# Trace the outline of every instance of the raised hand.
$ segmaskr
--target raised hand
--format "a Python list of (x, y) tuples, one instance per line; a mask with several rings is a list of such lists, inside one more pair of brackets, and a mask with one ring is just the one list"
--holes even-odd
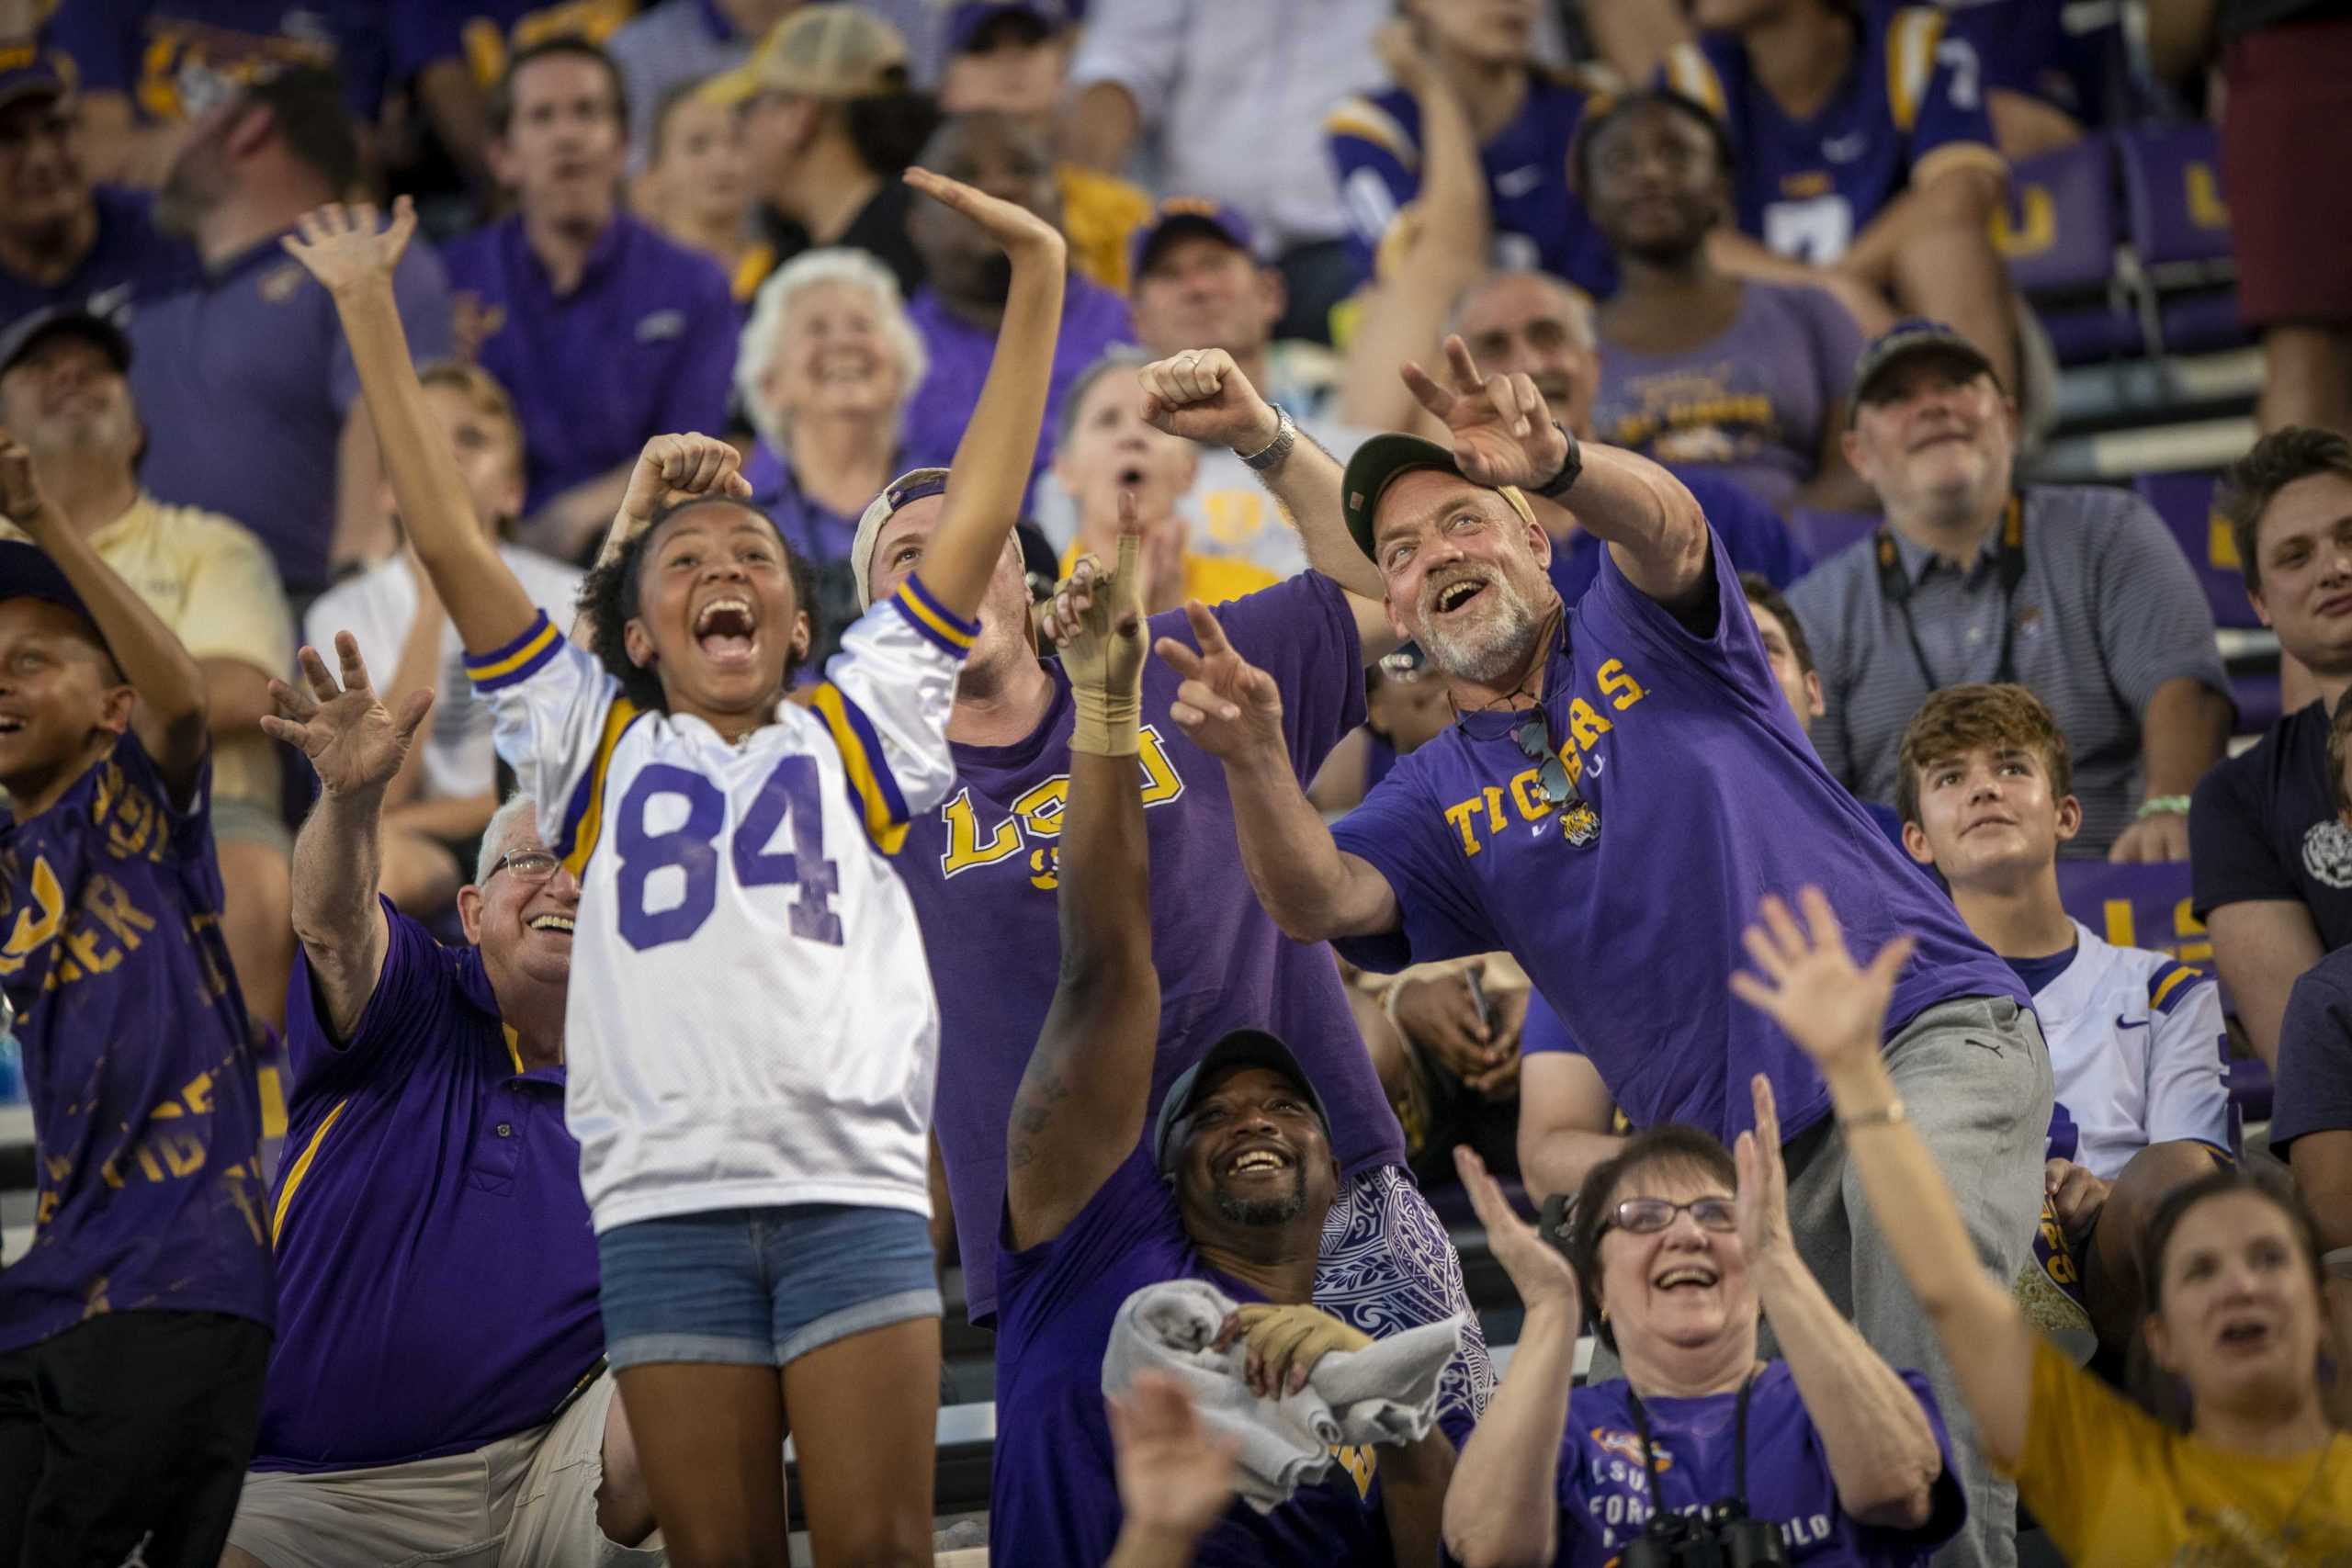
[(1057, 620), (1063, 666), (1070, 681), (1074, 713), (1071, 750), (1097, 755), (1134, 755), (1139, 748), (1140, 689), (1145, 644), (1136, 504), (1131, 491), (1119, 499), (1120, 525), (1114, 568), (1105, 575), (1097, 570), (1083, 609), (1068, 610)]
[(740, 473), (741, 455), (726, 441), (695, 433), (656, 435), (647, 442), (632, 469), (621, 505), (615, 518), (605, 550), (608, 554), (643, 530), (663, 508), (697, 496), (720, 495), (740, 500), (750, 498), (751, 487)]
[(1568, 443), (1530, 377), (1523, 373), (1490, 378), (1480, 372), (1464, 339), (1454, 333), (1444, 344), (1453, 390), (1438, 384), (1417, 363), (1408, 362), (1399, 370), (1404, 382), (1422, 406), (1445, 423), (1453, 439), (1454, 457), (1465, 477), (1481, 485), (1540, 488), (1559, 476), (1568, 457)]
[(1123, 1532), (1138, 1530), (1153, 1536), (1190, 1541), (1204, 1532), (1223, 1515), (1236, 1494), (1236, 1442), (1208, 1431), (1182, 1382), (1163, 1371), (1140, 1371), (1126, 1393), (1107, 1396), (1109, 1420), (1114, 1448), (1117, 1487), (1123, 1512)]
[(990, 196), (970, 186), (917, 166), (905, 170), (906, 183), (974, 221), (1009, 257), (1051, 259), (1057, 265), (1067, 254), (1067, 242), (1056, 227), (1021, 205)]
[(1756, 1126), (1739, 1134), (1734, 1151), (1736, 1173), (1736, 1207), (1737, 1228), (1747, 1263), (1751, 1267), (1770, 1258), (1794, 1255), (1786, 1206), (1786, 1179), (1775, 1098), (1768, 1076), (1757, 1074), (1750, 1083)]
[(334, 637), (343, 675), (340, 686), (315, 648), (304, 646), (298, 656), (308, 690), (274, 679), (268, 684), (279, 713), (261, 717), (265, 732), (302, 750), (328, 793), (347, 795), (384, 788), (398, 773), (434, 698), (429, 687), (410, 694), (397, 714), (389, 709), (373, 688), (353, 635), (343, 631)]
[(1465, 1145), (1454, 1148), (1456, 1168), (1487, 1236), (1489, 1252), (1504, 1266), (1523, 1304), (1532, 1312), (1545, 1303), (1566, 1311), (1572, 1325), (1581, 1318), (1583, 1297), (1576, 1273), (1565, 1257), (1517, 1214), (1479, 1156)]
[(1247, 662), (1231, 646), (1215, 615), (1197, 600), (1186, 604), (1185, 612), (1198, 643), (1197, 650), (1170, 637), (1159, 638), (1154, 652), (1183, 678), (1170, 707), (1170, 717), (1189, 738), (1214, 755), (1229, 761), (1259, 748), (1285, 750), (1280, 692), (1271, 676)]
[(1897, 975), (1914, 949), (1912, 938), (1901, 935), (1886, 944), (1865, 969), (1849, 953), (1836, 912), (1817, 887), (1806, 886), (1800, 897), (1808, 925), (1804, 928), (1778, 896), (1767, 895), (1761, 904), (1758, 921), (1747, 927), (1743, 942), (1762, 976), (1741, 970), (1731, 976), (1733, 993), (1773, 1019), (1825, 1073), (1881, 1051), (1887, 1008)]
[(1279, 419), (1226, 350), (1188, 350), (1142, 367), (1136, 375), (1146, 396), (1144, 418), (1160, 431), (1191, 440), (1227, 447), (1244, 454), (1261, 451), (1276, 438)]
[(7, 431), (0, 428), (0, 514), (38, 538), (40, 525), (48, 520), (47, 501), (36, 479), (31, 454)]
[(367, 202), (349, 207), (330, 202), (298, 220), (297, 233), (281, 239), (282, 247), (332, 293), (343, 294), (380, 280), (388, 284), (417, 223), (410, 197), (398, 197), (389, 223), (379, 226), (378, 209)]

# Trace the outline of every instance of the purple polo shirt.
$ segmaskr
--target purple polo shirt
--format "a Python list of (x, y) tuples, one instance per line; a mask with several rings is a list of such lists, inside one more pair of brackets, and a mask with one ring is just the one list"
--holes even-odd
[(65, 278), (51, 285), (29, 281), (0, 266), (0, 327), (40, 310), (57, 307), (79, 308), (127, 326), (139, 303), (194, 284), (202, 274), (195, 251), (185, 242), (162, 233), (151, 220), (152, 198), (145, 193), (101, 186), (91, 192), (98, 224), (91, 251)]
[(461, 1452), (542, 1423), (603, 1354), (596, 1250), (578, 1178), (579, 1150), (563, 1122), (564, 1069), (517, 1070), (478, 950), (440, 945), (424, 928), (380, 899), (390, 940), (377, 987), (348, 1042), (335, 1043), (302, 955), (289, 985), (286, 1050), (290, 1077), (286, 1145), (272, 1204), (281, 1327), (269, 1371), (254, 1469), (311, 1472), (367, 1467)]
[[(934, 1128), (946, 1164), (972, 1320), (984, 1323), (997, 1304), (995, 1244), (1005, 1184), (1006, 1131), (1015, 1094), (1057, 987), (1061, 950), (1055, 874), (1073, 715), (1067, 680), (1055, 661), (1053, 705), (1031, 735), (1008, 747), (952, 746), (958, 779), (949, 799), (914, 819), (895, 864), (916, 908), (940, 1009), (941, 1038)], [(1161, 660), (1145, 664), (1139, 783), (1150, 850), (1152, 924), (1163, 998), (1151, 1104), (1225, 1032), (1244, 1026), (1272, 1030), (1295, 1050), (1330, 1112), (1334, 1152), (1347, 1176), (1378, 1164), (1404, 1164), (1403, 1139), (1359, 1034), (1329, 950), (1285, 939), (1257, 901), (1240, 863), (1225, 769), (1167, 719), (1180, 678)], [(1361, 651), (1346, 595), (1328, 580), (1310, 572), (1216, 608), (1232, 645), (1278, 683), (1292, 763), (1304, 780), (1365, 716)], [(1150, 634), (1194, 641), (1181, 610), (1152, 618)]]
[(723, 433), (740, 322), (725, 276), (716, 264), (625, 215), (616, 216), (594, 245), (577, 288), (560, 296), (526, 239), (519, 215), (458, 238), (442, 253), (454, 290), (470, 296), (490, 311), (490, 327), (478, 356), (512, 395), (525, 430), (529, 472), (526, 509), (536, 510), (564, 491), (635, 459), (645, 441), (658, 434), (691, 431)]
[(209, 761), (186, 811), (175, 807), (136, 735), (126, 733), (47, 810), (28, 821), (0, 820), (0, 919), (12, 934), (0, 956), (0, 978), (14, 1007), (37, 1145), (36, 1232), (25, 1255), (0, 1271), (0, 1353), (35, 1344), (106, 1313), (147, 1310), (223, 1313), (271, 1324), (274, 1292), (258, 1152), (261, 1115), (246, 1016), (220, 927), (224, 895), (210, 833)]
[(380, 5), (371, 0), (310, 0), (292, 6), (282, 0), (62, 0), (49, 25), (45, 42), (73, 59), (81, 88), (126, 94), (141, 121), (192, 120), (252, 80), (274, 70), (300, 64), (331, 69), (343, 80), (349, 112), (363, 124), (376, 120), (382, 103), (387, 56)]
[[(848, 559), (860, 513), (839, 513), (804, 493), (785, 458), (762, 440), (743, 464), (741, 474), (752, 491), (752, 504), (768, 513), (795, 552), (818, 567)], [(902, 453), (891, 462), (892, 473), (901, 473), (915, 466)]]
[(1373, 969), (1506, 949), (1517, 958), (1589, 1058), (1633, 1126), (1690, 1122), (1730, 1143), (1751, 1122), (1748, 1076), (1771, 1077), (1786, 1136), (1794, 1137), (1827, 1111), (1826, 1087), (1804, 1055), (1767, 1017), (1731, 996), (1727, 976), (1747, 961), (1740, 936), (1768, 890), (1791, 899), (1808, 882), (1825, 889), (1857, 953), (1871, 954), (1900, 932), (1919, 940), (1891, 999), (1890, 1034), (1929, 1006), (1969, 996), (2030, 999), (2014, 974), (1973, 936), (1944, 896), (1905, 861), (1864, 809), (1822, 766), (1777, 686), (1723, 540), (1711, 532), (1710, 626), (1696, 633), (1628, 582), (1606, 551), (1593, 585), (1569, 612), (1549, 654), (1541, 704), (1551, 736), (1600, 820), (1597, 839), (1572, 844), (1511, 734), (1525, 713), (1475, 711), (1406, 758), (1333, 831), (1340, 848), (1369, 861), (1391, 883), (1402, 912), (1401, 930), (1336, 944), (1355, 963)]
[[(985, 383), (995, 345), (995, 333), (975, 326), (952, 313), (933, 290), (926, 287), (914, 294), (907, 311), (926, 344), (930, 369), (905, 412), (902, 440), (906, 459), (914, 466), (949, 467)], [(1077, 376), (1111, 348), (1136, 342), (1127, 304), (1121, 296), (1073, 272), (1067, 280), (1063, 310), (1032, 484), (1049, 460), (1061, 401)]]
[[(210, 270), (184, 290), (143, 303), (130, 325), (134, 355), (129, 380), (149, 442), (141, 478), (160, 501), (222, 513), (254, 530), (269, 548), (289, 593), (300, 598), (326, 586), (334, 532), (339, 444), (346, 417), (360, 397), (356, 368), (329, 293), (284, 251), (275, 234)], [(393, 275), (395, 294), (412, 353), (420, 365), (447, 357), (454, 352), (447, 290), (440, 265), (426, 247), (412, 244)]]

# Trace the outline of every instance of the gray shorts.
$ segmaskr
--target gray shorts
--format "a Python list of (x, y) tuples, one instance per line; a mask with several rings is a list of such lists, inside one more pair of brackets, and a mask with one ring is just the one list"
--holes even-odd
[(666, 1562), (658, 1532), (641, 1548), (625, 1548), (603, 1537), (595, 1517), (606, 1417), (616, 1391), (613, 1374), (606, 1371), (553, 1422), (468, 1452), (392, 1465), (321, 1473), (254, 1472), (247, 1475), (228, 1542), (274, 1568), (650, 1568)]

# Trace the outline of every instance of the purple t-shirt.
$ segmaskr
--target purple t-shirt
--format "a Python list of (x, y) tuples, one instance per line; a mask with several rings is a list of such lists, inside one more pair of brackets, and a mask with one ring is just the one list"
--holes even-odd
[[(1002, 1413), (993, 1448), (989, 1529), (993, 1559), (1034, 1568), (1099, 1568), (1111, 1555), (1121, 1520), (1102, 1367), (1117, 1312), (1134, 1292), (1152, 1283), (1204, 1279), (1240, 1303), (1264, 1300), (1255, 1289), (1209, 1269), (1185, 1231), (1172, 1192), (1139, 1148), (1056, 1238), (1016, 1253), (1003, 1232), (1002, 1301), (997, 1337), (996, 1407)], [(1373, 1450), (1346, 1451), (1323, 1479), (1265, 1516), (1238, 1500), (1199, 1543), (1193, 1560), (1199, 1568), (1330, 1568), (1334, 1564), (1386, 1564), (1393, 1560)]]
[(1835, 405), (1849, 394), (1853, 366), (1864, 344), (1859, 327), (1831, 294), (1814, 287), (1747, 281), (1731, 328), (1702, 347), (1669, 354), (1638, 353), (1604, 340), (1594, 424), (1598, 438), (1677, 467), (1704, 467), (1733, 479), (1774, 511), (1786, 512), (1796, 491), (1817, 469)]
[(195, 251), (185, 242), (162, 233), (152, 221), (152, 198), (144, 193), (102, 186), (91, 193), (98, 222), (92, 250), (68, 276), (53, 284), (35, 283), (0, 267), (0, 328), (36, 310), (59, 306), (86, 310), (127, 326), (139, 303), (194, 284), (201, 275)]
[(603, 1353), (596, 1247), (579, 1179), (579, 1147), (565, 1127), (563, 1068), (524, 1070), (509, 1047), (478, 949), (445, 946), (382, 899), (390, 941), (376, 987), (348, 1042), (334, 1042), (302, 954), (289, 984), (286, 1051), (290, 1080), (286, 1152), (272, 1201), (280, 1315), (253, 1468), (297, 1472), (353, 1469), (462, 1452), (542, 1423)]
[[(1653, 1511), (1690, 1512), (1736, 1495), (1736, 1393), (1643, 1400), (1642, 1404), (1657, 1452), (1657, 1495), (1653, 1499), (1638, 1426), (1630, 1413), (1628, 1384), (1621, 1378), (1575, 1389), (1563, 1443), (1557, 1489), (1560, 1507), (1555, 1568), (1606, 1568), (1643, 1531)], [(1939, 1408), (1923, 1377), (1907, 1370), (1900, 1374), (1928, 1416), (1943, 1460), (1928, 1523), (1909, 1531), (1860, 1525), (1840, 1508), (1822, 1442), (1786, 1362), (1773, 1361), (1755, 1376), (1747, 1420), (1748, 1517), (1779, 1524), (1790, 1562), (1833, 1568), (1896, 1568), (1926, 1562), (1934, 1548), (1954, 1536), (1966, 1519), (1966, 1498), (1951, 1471), (1951, 1448)]]
[(224, 894), (211, 838), (208, 761), (187, 810), (178, 809), (136, 736), (127, 733), (51, 807), (28, 822), (0, 821), (0, 924), (13, 933), (0, 955), (0, 978), (15, 1009), (37, 1144), (36, 1230), (26, 1254), (0, 1272), (0, 1353), (40, 1342), (104, 1313), (149, 1310), (224, 1313), (270, 1325), (275, 1299), (259, 1155), (261, 1115), (246, 1014), (220, 927)]
[(490, 313), (479, 360), (509, 391), (524, 427), (528, 466), (526, 508), (534, 511), (562, 491), (634, 459), (648, 438), (666, 432), (723, 432), (740, 323), (726, 277), (716, 263), (625, 215), (616, 217), (594, 246), (577, 288), (561, 296), (526, 240), (519, 216), (452, 241), (443, 253), (453, 291), (470, 296)]
[[(331, 298), (272, 236), (217, 266), (181, 292), (145, 302), (130, 323), (134, 355), (129, 380), (149, 443), (140, 477), (160, 501), (221, 513), (253, 529), (269, 548), (289, 594), (300, 597), (326, 587), (334, 528), (340, 439), (346, 416), (360, 396), (356, 368)], [(394, 274), (394, 291), (412, 352), (420, 365), (448, 357), (454, 349), (447, 289), (439, 262), (422, 245), (411, 245)]]
[(1592, 588), (1569, 613), (1546, 665), (1543, 705), (1551, 734), (1599, 818), (1598, 839), (1580, 848), (1563, 837), (1532, 765), (1510, 738), (1523, 713), (1476, 712), (1412, 753), (1334, 829), (1339, 844), (1384, 873), (1402, 907), (1401, 931), (1338, 942), (1341, 952), (1368, 969), (1509, 949), (1552, 1004), (1634, 1126), (1689, 1122), (1729, 1142), (1750, 1123), (1748, 1076), (1770, 1076), (1786, 1135), (1793, 1137), (1826, 1111), (1826, 1088), (1805, 1056), (1767, 1017), (1730, 995), (1728, 975), (1747, 963), (1740, 934), (1768, 890), (1791, 898), (1808, 882), (1824, 888), (1860, 955), (1907, 931), (1920, 945), (1895, 986), (1891, 1029), (1941, 1001), (1978, 995), (2030, 1001), (2012, 972), (1974, 938), (1948, 901), (1903, 861), (1860, 804), (1824, 770), (1777, 686), (1722, 540), (1712, 536), (1713, 627), (1698, 635), (1631, 584), (1607, 555)]
[[(910, 466), (950, 467), (988, 376), (996, 340), (995, 333), (976, 327), (952, 313), (931, 288), (917, 290), (907, 311), (924, 342), (930, 369), (905, 411), (902, 439), (903, 459)], [(1061, 400), (1078, 375), (1113, 347), (1136, 342), (1125, 299), (1074, 272), (1067, 280), (1063, 310), (1032, 483), (1049, 461)]]
[[(958, 784), (943, 806), (915, 818), (896, 863), (920, 919), (942, 1019), (934, 1130), (945, 1159), (973, 1321), (984, 1323), (996, 1303), (994, 1242), (1004, 1194), (1006, 1130), (1014, 1097), (1057, 987), (1061, 947), (1054, 873), (1073, 716), (1067, 681), (1055, 662), (1053, 707), (1030, 737), (1012, 747), (954, 746)], [(1331, 1114), (1335, 1154), (1346, 1173), (1404, 1160), (1402, 1134), (1372, 1068), (1329, 949), (1285, 939), (1259, 905), (1240, 863), (1225, 770), (1165, 717), (1181, 679), (1159, 659), (1145, 663), (1140, 777), (1150, 852), (1153, 939), (1162, 983), (1162, 1013), (1150, 1104), (1223, 1033), (1244, 1025), (1273, 1031), (1296, 1053)], [(1293, 764), (1304, 779), (1365, 715), (1360, 647), (1346, 595), (1320, 575), (1305, 574), (1216, 608), (1231, 643), (1278, 683)], [(1150, 635), (1194, 640), (1181, 610), (1152, 618)]]

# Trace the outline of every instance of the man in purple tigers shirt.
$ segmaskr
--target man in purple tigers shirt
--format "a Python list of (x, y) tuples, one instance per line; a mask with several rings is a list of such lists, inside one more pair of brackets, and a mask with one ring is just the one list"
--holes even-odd
[[(1741, 964), (1740, 931), (1764, 894), (1819, 884), (1844, 910), (1863, 950), (1909, 931), (1920, 946), (1894, 992), (1887, 1058), (1917, 1123), (1949, 1169), (1972, 1173), (1961, 1194), (1979, 1252), (2007, 1280), (2029, 1258), (2052, 1084), (2047, 1052), (2022, 988), (1821, 766), (1783, 698), (1724, 548), (1682, 484), (1647, 459), (1596, 444), (1578, 449), (1529, 384), (1513, 392), (1526, 421), (1463, 429), (1457, 397), (1421, 378), (1416, 395), (1454, 431), (1453, 450), (1404, 435), (1379, 436), (1360, 449), (1344, 479), (1350, 528), (1386, 583), (1388, 615), (1444, 675), (1460, 723), (1400, 762), (1334, 834), (1300, 794), (1279, 745), (1279, 705), (1231, 649), (1180, 691), (1176, 722), (1225, 761), (1245, 864), (1270, 913), (1296, 940), (1329, 938), (1367, 968), (1507, 948), (1553, 1005), (1635, 1125), (1685, 1121), (1733, 1140), (1745, 1123), (1734, 1088), (1759, 1070), (1771, 1077), (1787, 1135), (1791, 1211), (1808, 1266), (1893, 1365), (1926, 1370), (1947, 1412), (1965, 1410), (1946, 1364), (1869, 1211), (1844, 1200), (1845, 1147), (1820, 1077), (1774, 1024), (1734, 1002), (1719, 977)], [(1544, 573), (1551, 544), (1536, 507), (1560, 506), (1611, 547), (1597, 581), (1571, 614)], [(1951, 1562), (2014, 1562), (2013, 1497), (1962, 1441), (1960, 1467), (1976, 1522)], [(1457, 388), (1485, 385), (1457, 338), (1448, 344)]]
[(380, 806), (428, 705), (413, 697), (397, 718), (380, 705), (356, 649), (344, 653), (341, 690), (313, 650), (303, 650), (307, 692), (279, 686), (272, 733), (302, 748), (319, 773), (322, 793), (294, 849), (294, 922), (303, 945), (288, 994), (289, 1128), (268, 1220), (278, 1262), (280, 1325), (255, 1451), (222, 1568), (367, 1568), (395, 1562), (486, 1561), (514, 1568), (659, 1563), (650, 1509), (604, 1357), (596, 1251), (563, 1108), (562, 1032), (578, 884), (541, 843), (528, 800), (510, 800), (485, 828), (478, 881), (458, 895), (469, 947), (448, 949), (379, 895)]

